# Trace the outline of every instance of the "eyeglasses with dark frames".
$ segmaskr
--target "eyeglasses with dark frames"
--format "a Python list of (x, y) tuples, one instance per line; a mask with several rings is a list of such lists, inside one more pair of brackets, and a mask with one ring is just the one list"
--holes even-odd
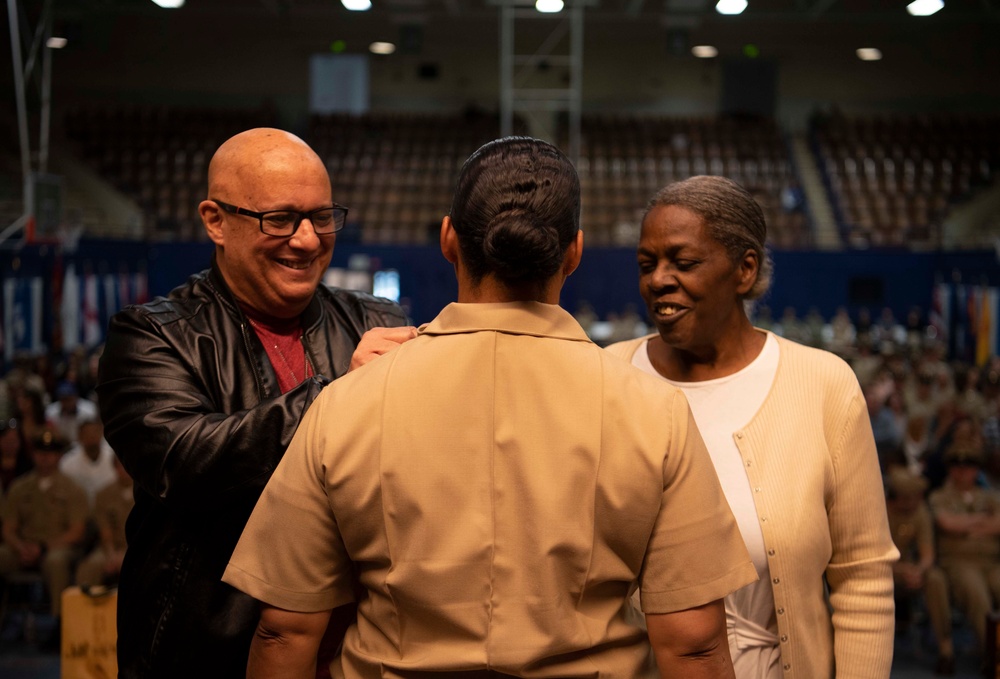
[(292, 210), (278, 210), (259, 212), (240, 207), (215, 199), (210, 199), (225, 211), (231, 214), (244, 215), (258, 220), (260, 231), (267, 235), (288, 238), (295, 234), (304, 219), (309, 219), (316, 234), (321, 235), (331, 234), (340, 231), (345, 226), (348, 208), (336, 204), (307, 212)]

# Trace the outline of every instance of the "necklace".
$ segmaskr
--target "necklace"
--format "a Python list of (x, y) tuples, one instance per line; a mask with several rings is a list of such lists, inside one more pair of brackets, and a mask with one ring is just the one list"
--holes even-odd
[[(295, 372), (278, 344), (273, 338), (274, 333), (264, 328), (247, 315), (247, 319), (251, 325), (257, 332), (258, 337), (263, 341), (263, 334), (268, 334), (268, 340), (272, 345), (281, 361), (290, 375), (294, 384), (299, 384), (300, 382)], [(310, 364), (307, 356), (304, 355), (305, 374), (303, 380), (311, 375)], [(302, 335), (302, 331), (300, 327), (294, 339), (295, 342), (300, 342)]]

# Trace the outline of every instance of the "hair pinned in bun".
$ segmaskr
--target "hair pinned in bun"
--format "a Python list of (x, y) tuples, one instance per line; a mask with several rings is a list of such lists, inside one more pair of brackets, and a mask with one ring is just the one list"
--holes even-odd
[(526, 137), (508, 137), (488, 143), (475, 152), (463, 165), (451, 211), (451, 219), (461, 247), (463, 260), (474, 281), (491, 274), (507, 285), (544, 281), (558, 272), (567, 248), (579, 231), (580, 189), (577, 173), (566, 156), (551, 144)]
[(489, 223), (483, 243), (482, 252), (491, 272), (502, 280), (510, 282), (546, 279), (557, 272), (561, 263), (564, 248), (560, 247), (559, 235), (555, 230), (538, 221), (537, 215), (519, 207), (498, 213)]

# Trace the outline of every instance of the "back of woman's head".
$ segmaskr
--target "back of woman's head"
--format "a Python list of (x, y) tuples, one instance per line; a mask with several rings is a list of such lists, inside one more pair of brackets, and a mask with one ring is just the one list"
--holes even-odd
[(560, 270), (567, 247), (573, 242), (579, 229), (580, 189), (578, 176), (569, 159), (551, 144), (527, 137), (507, 137), (487, 143), (470, 156), (461, 171), (450, 214), (453, 227), (458, 237), (463, 262), (471, 278), (477, 282), (490, 274), (506, 285), (542, 282), (550, 278)]
[(759, 263), (757, 281), (746, 295), (745, 299), (757, 299), (766, 292), (770, 284), (773, 266), (766, 250), (766, 224), (762, 209), (747, 190), (735, 182), (725, 177), (701, 175), (670, 184), (658, 192), (648, 204), (646, 214), (656, 207), (672, 205), (686, 209), (702, 218), (711, 237), (724, 246), (734, 262), (739, 261), (748, 248), (757, 254)]

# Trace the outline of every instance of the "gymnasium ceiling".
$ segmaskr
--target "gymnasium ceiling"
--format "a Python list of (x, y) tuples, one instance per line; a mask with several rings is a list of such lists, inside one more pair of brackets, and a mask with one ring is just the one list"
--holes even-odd
[[(690, 45), (719, 43), (722, 56), (736, 43), (754, 42), (767, 57), (769, 42), (779, 46), (783, 53), (816, 51), (840, 42), (852, 49), (880, 41), (946, 41), (967, 42), (961, 35), (1000, 37), (1000, 0), (946, 0), (945, 8), (931, 17), (912, 17), (904, 10), (908, 0), (749, 0), (749, 7), (741, 16), (727, 17), (716, 13), (713, 0), (581, 0), (585, 5), (585, 36), (587, 40), (629, 40), (631, 36), (662, 32), (665, 41), (679, 39)], [(217, 25), (221, 40), (237, 37), (232, 33), (224, 37), (228, 25), (236, 29), (252, 24), (297, 25), (297, 30), (308, 34), (328, 32), (331, 39), (348, 36), (355, 47), (376, 40), (398, 40), (400, 27), (420, 26), (426, 33), (490, 47), (497, 45), (499, 0), (372, 0), (373, 8), (366, 12), (349, 12), (336, 0), (189, 0), (180, 10), (161, 10), (149, 0), (53, 0), (58, 24), (72, 32), (105, 22), (135, 19), (206, 22)], [(29, 12), (43, 0), (20, 0)]]

